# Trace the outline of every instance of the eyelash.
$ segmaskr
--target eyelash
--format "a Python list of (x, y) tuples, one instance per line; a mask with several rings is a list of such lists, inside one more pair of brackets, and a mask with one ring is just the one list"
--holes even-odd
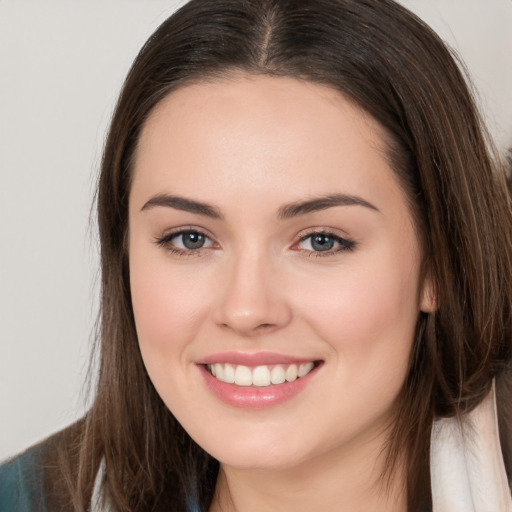
[(294, 246), (294, 247), (303, 242), (315, 236), (321, 235), (328, 238), (332, 239), (335, 243), (339, 244), (339, 248), (324, 251), (302, 250), (308, 253), (308, 257), (326, 257), (343, 252), (349, 252), (354, 250), (357, 244), (353, 241), (339, 236), (329, 231), (323, 230), (314, 230), (302, 236), (298, 242)]
[(182, 249), (172, 244), (173, 240), (181, 236), (189, 234), (194, 234), (203, 236), (206, 239), (213, 242), (210, 236), (204, 232), (196, 228), (190, 228), (180, 229), (155, 239), (156, 244), (172, 254), (183, 257), (190, 257), (198, 254), (205, 247), (201, 247), (197, 249)]
[[(320, 235), (332, 240), (340, 246), (335, 249), (330, 249), (323, 251), (308, 250), (299, 248), (295, 250), (308, 253), (308, 257), (327, 257), (337, 253), (353, 251), (356, 247), (356, 242), (341, 237), (329, 231), (323, 230), (315, 230), (304, 235), (291, 247), (295, 247), (313, 237)], [(201, 235), (213, 244), (215, 243), (209, 235), (199, 229), (191, 227), (172, 232), (155, 239), (156, 244), (172, 254), (183, 257), (190, 257), (198, 254), (204, 249), (210, 248), (210, 246), (206, 247), (202, 247), (195, 249), (182, 249), (172, 244), (173, 240), (181, 236), (189, 234)]]

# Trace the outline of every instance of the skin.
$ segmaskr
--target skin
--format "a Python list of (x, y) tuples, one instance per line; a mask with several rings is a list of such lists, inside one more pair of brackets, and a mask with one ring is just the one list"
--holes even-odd
[[(386, 433), (393, 416), (393, 404), (405, 378), (418, 314), (432, 309), (431, 283), (422, 279), (420, 246), (406, 198), (386, 157), (384, 135), (379, 125), (339, 93), (321, 85), (286, 78), (234, 75), (224, 80), (190, 85), (173, 92), (157, 106), (142, 131), (134, 168), (129, 217), (129, 258), (133, 307), (141, 351), (150, 378), (165, 403), (197, 443), (221, 462), (216, 497), (210, 511), (367, 511), (406, 511), (402, 474), (395, 475), (389, 494), (377, 485), (383, 467), (382, 454)], [(207, 389), (196, 361), (224, 350), (245, 353), (269, 351), (323, 362), (300, 393), (275, 407), (251, 410), (226, 405)], [(278, 214), (282, 206), (334, 194), (354, 195), (372, 205), (340, 205), (285, 218)], [(168, 206), (148, 205), (148, 201), (162, 193), (211, 204), (221, 219)], [(159, 245), (156, 241), (180, 229), (194, 229), (208, 236), (205, 246), (197, 251), (175, 253), (184, 239), (176, 236)], [(314, 251), (307, 234), (324, 231), (353, 242), (350, 250)]]

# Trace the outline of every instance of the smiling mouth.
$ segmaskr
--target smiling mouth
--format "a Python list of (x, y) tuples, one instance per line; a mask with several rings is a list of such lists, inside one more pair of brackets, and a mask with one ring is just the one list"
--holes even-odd
[(279, 385), (288, 382), (289, 383), (306, 376), (317, 366), (317, 362), (312, 361), (298, 364), (293, 363), (289, 364), (261, 365), (253, 367), (225, 363), (205, 364), (206, 370), (216, 379), (222, 382), (239, 386), (247, 387), (251, 386), (264, 387)]

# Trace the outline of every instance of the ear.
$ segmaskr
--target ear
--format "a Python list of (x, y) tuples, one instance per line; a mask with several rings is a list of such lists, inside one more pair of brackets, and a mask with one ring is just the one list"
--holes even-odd
[(431, 271), (430, 270), (426, 272), (425, 277), (423, 281), (422, 286), (420, 297), (420, 310), (423, 312), (428, 314), (433, 313), (437, 310), (438, 306), (436, 295), (436, 291)]

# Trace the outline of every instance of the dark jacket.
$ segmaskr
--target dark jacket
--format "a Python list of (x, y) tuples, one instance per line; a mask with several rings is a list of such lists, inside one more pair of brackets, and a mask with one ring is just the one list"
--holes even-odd
[(70, 494), (60, 468), (59, 461), (63, 456), (73, 464), (73, 457), (69, 447), (78, 445), (82, 425), (81, 421), (35, 446), (18, 456), (7, 461), (0, 466), (0, 512), (68, 512), (72, 510)]

